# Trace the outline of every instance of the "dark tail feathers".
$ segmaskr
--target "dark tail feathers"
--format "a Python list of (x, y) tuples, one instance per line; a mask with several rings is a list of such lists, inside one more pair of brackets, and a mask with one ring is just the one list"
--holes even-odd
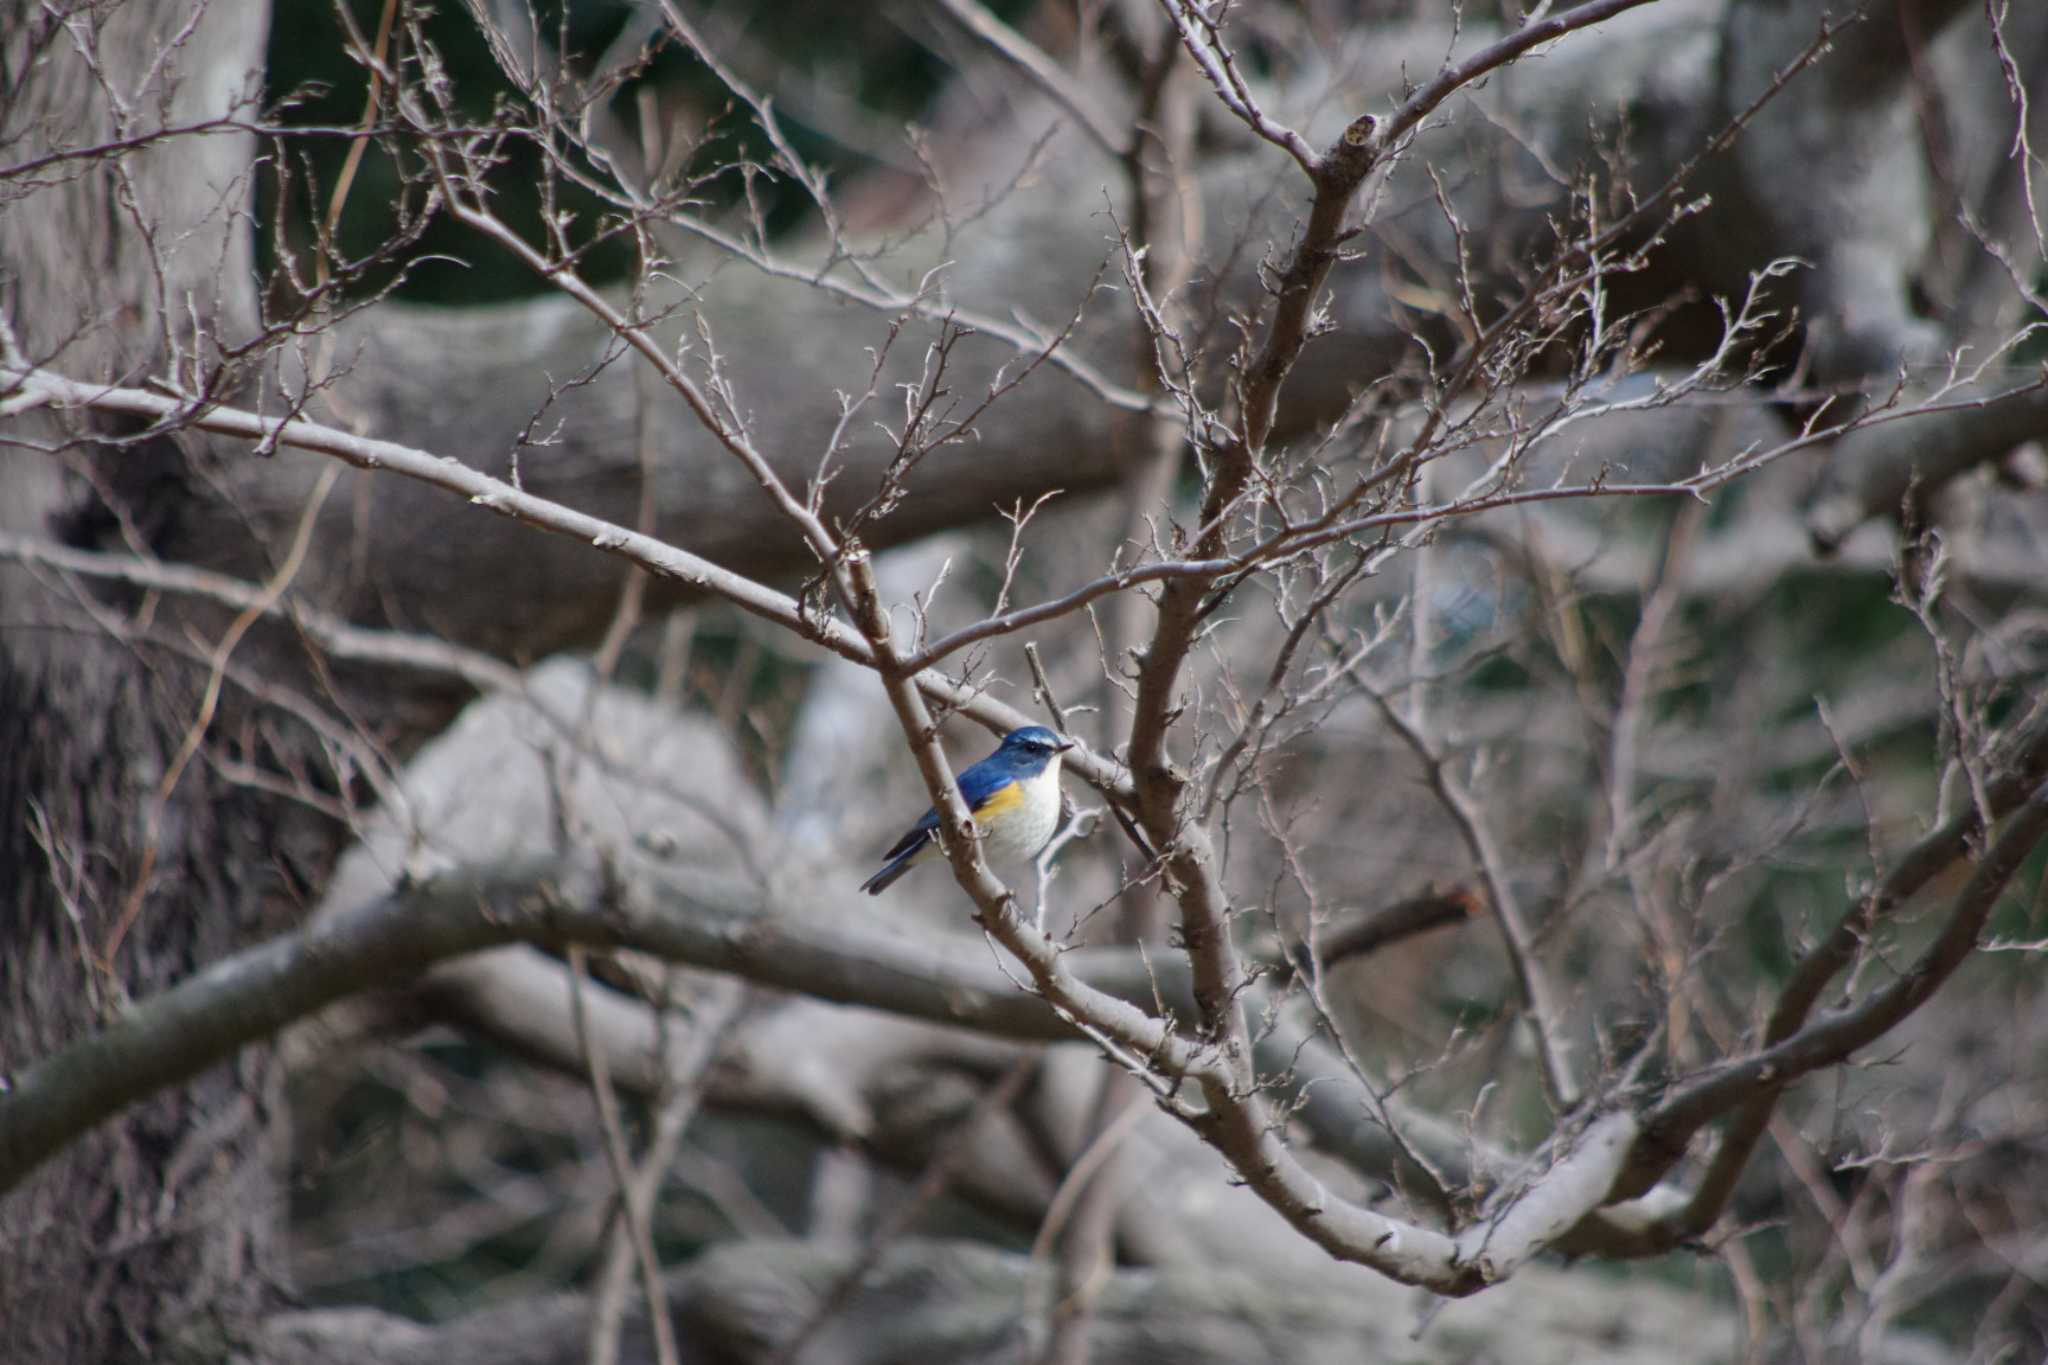
[(917, 844), (897, 855), (861, 885), (860, 890), (871, 895), (878, 895), (909, 871), (916, 857), (924, 848), (927, 841), (921, 839)]

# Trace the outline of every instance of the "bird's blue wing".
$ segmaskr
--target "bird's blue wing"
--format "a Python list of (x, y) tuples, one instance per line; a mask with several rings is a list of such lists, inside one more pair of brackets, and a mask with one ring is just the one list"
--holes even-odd
[[(1014, 775), (1008, 762), (998, 755), (980, 761), (959, 773), (956, 780), (963, 797), (971, 812), (980, 810), (999, 792), (1013, 783)], [(885, 860), (896, 859), (918, 848), (935, 834), (940, 820), (935, 809), (928, 810), (884, 855)]]
[(957, 779), (963, 798), (971, 811), (978, 811), (998, 793), (1015, 782), (1016, 774), (1004, 756), (999, 754), (975, 764), (960, 773)]

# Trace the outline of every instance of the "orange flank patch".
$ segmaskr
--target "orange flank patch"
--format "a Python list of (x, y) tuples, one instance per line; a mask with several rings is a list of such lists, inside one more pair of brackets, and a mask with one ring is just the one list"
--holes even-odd
[(972, 810), (978, 824), (1016, 810), (1024, 803), (1024, 786), (1020, 783), (1013, 781), (998, 789)]

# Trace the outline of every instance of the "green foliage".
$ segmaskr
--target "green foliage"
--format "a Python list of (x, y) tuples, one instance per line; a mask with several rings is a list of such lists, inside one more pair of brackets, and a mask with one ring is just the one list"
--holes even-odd
[[(270, 123), (307, 134), (277, 139), (268, 151), (286, 164), (284, 203), (275, 166), (260, 183), (258, 261), (266, 273), (277, 264), (279, 231), (301, 254), (308, 248), (342, 173), (352, 140), (338, 131), (361, 124), (368, 87), (368, 68), (350, 55), (349, 34), (333, 5), (345, 3), (356, 30), (368, 40), (377, 32), (383, 0), (278, 4), (269, 39)], [(885, 132), (923, 117), (949, 74), (944, 58), (868, 7), (805, 2), (794, 6), (729, 4), (714, 8), (706, 20), (719, 37), (733, 36), (761, 71), (742, 71), (758, 80), (789, 64), (828, 76)], [(611, 96), (611, 111), (631, 129), (639, 116), (636, 93), (646, 83), (700, 116), (705, 131), (681, 173), (694, 181), (692, 195), (713, 216), (741, 205), (741, 178), (710, 175), (722, 168), (770, 163), (773, 148), (751, 119), (733, 116), (734, 101), (717, 76), (681, 45), (658, 34), (643, 51), (644, 65)], [(444, 219), (432, 223), (405, 255), (411, 263), (397, 295), (417, 302), (476, 304), (538, 295), (550, 287), (505, 253)], [(412, 5), (418, 29), (449, 75), (457, 113), (475, 126), (526, 123), (528, 116), (465, 8)], [(392, 238), (400, 225), (399, 205), (422, 201), (417, 188), (424, 167), (416, 156), (373, 139), (357, 173), (335, 234), (338, 251), (351, 258), (366, 257)], [(625, 0), (580, 0), (537, 5), (536, 24), (544, 49), (584, 75), (620, 35), (637, 8)], [(490, 184), (493, 209), (529, 241), (539, 245), (548, 157), (530, 134), (503, 139)], [(776, 114), (796, 154), (836, 180), (872, 164), (812, 111), (777, 101)], [(778, 176), (756, 177), (750, 190), (772, 239), (800, 229), (815, 217), (809, 198)], [(571, 241), (588, 244), (619, 220), (616, 210), (566, 177), (553, 177), (556, 209), (572, 216)], [(619, 283), (636, 269), (631, 238), (615, 236), (593, 246), (579, 267), (586, 280)], [(365, 288), (389, 282), (396, 264), (368, 273)], [(408, 65), (413, 58), (401, 33), (397, 57)], [(1014, 15), (1028, 3), (991, 6)]]
[[(268, 95), (277, 106), (270, 121), (290, 129), (335, 128), (359, 125), (368, 91), (368, 70), (348, 55), (348, 35), (331, 4), (277, 5), (270, 38)], [(480, 240), (476, 234), (441, 217), (429, 225), (406, 255), (413, 264), (397, 294), (417, 302), (476, 304), (536, 295), (548, 287), (508, 254)], [(287, 198), (278, 204), (279, 178), (274, 169), (259, 180), (259, 264), (266, 272), (276, 264), (279, 230), (302, 254), (309, 248), (343, 170), (352, 140), (338, 136), (281, 138), (270, 154), (288, 162)], [(399, 230), (401, 204), (420, 202), (416, 186), (425, 169), (418, 156), (373, 139), (366, 149), (335, 231), (335, 247), (346, 257), (361, 258), (375, 251)], [(510, 92), (477, 28), (458, 5), (439, 10), (420, 8), (419, 29), (450, 72), (457, 112), (475, 125), (489, 124)], [(493, 208), (531, 242), (540, 242), (544, 157), (531, 140), (507, 139), (491, 183)], [(616, 241), (597, 247), (583, 268), (587, 278), (608, 282), (623, 279), (632, 266), (629, 244)], [(595, 196), (570, 183), (557, 183), (557, 202), (587, 236), (605, 208)], [(347, 0), (357, 31), (371, 38), (377, 30), (382, 0)], [(374, 287), (388, 281), (396, 265), (371, 272), (364, 285)]]

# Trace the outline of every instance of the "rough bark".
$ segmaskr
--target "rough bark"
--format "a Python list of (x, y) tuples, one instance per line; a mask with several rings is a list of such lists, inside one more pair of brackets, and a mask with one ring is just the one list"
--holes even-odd
[[(154, 796), (192, 714), (190, 676), (95, 630), (63, 607), (63, 590), (16, 567), (0, 571), (0, 1073), (17, 1069), (100, 1024), (127, 999), (149, 996), (278, 923), (294, 856), (282, 809), (224, 790), (197, 764), (153, 821)], [(195, 1316), (245, 1316), (275, 1302), (280, 1218), (277, 1073), (268, 1047), (256, 1047), (185, 1086), (167, 1090), (71, 1148), (0, 1206), (0, 1312), (9, 1360), (61, 1363), (153, 1358)], [(37, 192), (0, 205), (0, 263), (9, 315), (27, 353), (100, 375), (160, 364), (164, 329), (188, 300), (225, 328), (246, 325), (253, 305), (247, 235), (218, 212), (245, 181), (253, 148), (247, 139), (227, 134), (132, 153), (123, 183), (105, 163), (54, 168)], [(55, 146), (89, 146), (118, 132), (53, 8), (93, 31), (109, 78), (134, 83), (187, 7), (11, 7), (0, 34), (12, 87), (0, 101), (6, 161)], [(268, 6), (252, 0), (216, 0), (197, 20), (174, 65), (181, 77), (163, 102), (139, 101), (138, 126), (217, 116), (260, 62)], [(90, 502), (83, 483), (50, 458), (13, 450), (0, 465), (0, 522), (12, 530), (85, 532), (73, 515)], [(179, 452), (166, 440), (125, 460), (120, 477), (152, 528), (176, 516)], [(98, 960), (124, 918), (154, 830), (161, 851), (110, 968)], [(155, 268), (120, 207), (126, 202), (161, 233)], [(30, 415), (14, 428), (53, 440), (60, 431)]]
[[(142, 805), (168, 757), (167, 735), (176, 718), (129, 655), (110, 642), (20, 632), (0, 658), (0, 807), (11, 816), (0, 827), (0, 1058), (18, 1066), (99, 1025), (124, 998), (149, 996), (232, 949), (275, 914), (280, 895), (274, 812), (194, 778), (165, 815), (168, 852), (158, 859), (151, 893), (107, 975), (91, 962), (123, 909), (100, 869), (137, 867)], [(244, 1314), (270, 1302), (279, 1221), (276, 1074), (268, 1047), (258, 1045), (186, 1086), (165, 1091), (79, 1142), (0, 1205), (0, 1319), (8, 1323), (8, 1357), (26, 1362), (150, 1359), (171, 1329), (195, 1314)], [(38, 846), (37, 826), (47, 829), (51, 846)]]

